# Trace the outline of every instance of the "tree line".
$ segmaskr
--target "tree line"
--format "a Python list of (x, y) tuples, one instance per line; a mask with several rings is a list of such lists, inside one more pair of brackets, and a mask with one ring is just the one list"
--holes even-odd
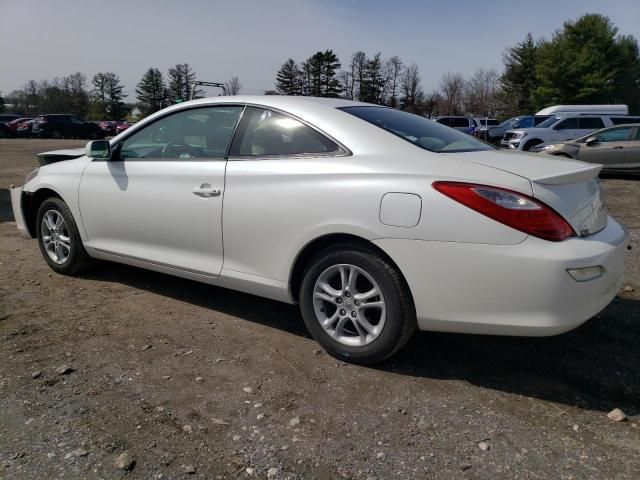
[[(196, 78), (196, 72), (186, 63), (181, 63), (169, 68), (166, 76), (157, 68), (148, 68), (135, 88), (136, 101), (127, 104), (124, 88), (118, 75), (112, 72), (100, 72), (94, 75), (89, 83), (84, 73), (78, 72), (62, 77), (41, 81), (29, 80), (22, 89), (11, 92), (6, 98), (0, 97), (0, 112), (6, 104), (11, 104), (14, 112), (32, 116), (43, 113), (71, 113), (83, 118), (94, 120), (120, 120), (126, 118), (136, 106), (140, 111), (141, 118), (172, 104), (188, 100), (191, 94), (191, 87)], [(227, 94), (238, 94), (242, 88), (238, 78), (233, 76), (225, 85)], [(205, 93), (200, 89), (194, 89), (194, 99)]]
[[(437, 87), (430, 91), (423, 90), (419, 68), (415, 63), (406, 63), (397, 55), (383, 59), (380, 52), (370, 55), (362, 51), (355, 52), (344, 65), (332, 50), (319, 51), (300, 63), (289, 57), (276, 73), (275, 90), (267, 90), (264, 94), (275, 94), (346, 98), (398, 108), (427, 116), (469, 114), (504, 117), (532, 113), (551, 104), (575, 104), (622, 103), (628, 105), (632, 113), (640, 113), (640, 52), (636, 38), (629, 35), (619, 35), (617, 27), (607, 17), (597, 14), (587, 14), (574, 21), (568, 21), (549, 38), (535, 40), (531, 32), (521, 41), (506, 49), (503, 55), (504, 70), (500, 73), (494, 69), (478, 68), (469, 78), (453, 71), (443, 74)], [(101, 72), (93, 76), (89, 85), (86, 76), (79, 72), (60, 78), (38, 82), (31, 80), (21, 89), (10, 93), (4, 100), (0, 96), (0, 112), (5, 103), (12, 104), (14, 111), (30, 115), (47, 112), (67, 112), (91, 119), (121, 119), (137, 106), (143, 117), (171, 104), (186, 100), (190, 97), (190, 88), (196, 78), (194, 70), (186, 62), (169, 68), (165, 76), (158, 68), (148, 68), (135, 88), (136, 100), (128, 104), (118, 75), (111, 72)], [(227, 94), (236, 95), (242, 88), (237, 76), (225, 83)], [(204, 93), (196, 88), (195, 97)]]
[(320, 51), (300, 63), (289, 57), (276, 74), (275, 89), (265, 93), (291, 95), (310, 95), (324, 97), (338, 97), (385, 105), (429, 116), (469, 114), (496, 116), (509, 116), (531, 113), (553, 104), (626, 103), (633, 112), (640, 112), (640, 59), (637, 40), (632, 36), (618, 35), (618, 29), (607, 17), (596, 14), (587, 14), (574, 21), (568, 21), (548, 39), (534, 40), (530, 32), (523, 41), (506, 49), (503, 60), (504, 70), (501, 74), (494, 69), (479, 68), (467, 79), (461, 73), (448, 72), (441, 76), (439, 87), (427, 93), (422, 89), (419, 69), (415, 63), (407, 65), (396, 55), (384, 60), (379, 52), (370, 57), (363, 51), (354, 52), (344, 69), (336, 54), (331, 50)]

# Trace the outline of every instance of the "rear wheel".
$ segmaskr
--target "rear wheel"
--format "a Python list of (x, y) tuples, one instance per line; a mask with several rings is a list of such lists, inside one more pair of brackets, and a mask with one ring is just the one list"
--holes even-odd
[(54, 271), (67, 275), (76, 275), (89, 268), (91, 260), (83, 246), (81, 238), (70, 210), (64, 201), (58, 198), (52, 197), (43, 202), (38, 211), (36, 223), (36, 231), (40, 249), (45, 260)]
[(398, 270), (381, 255), (372, 249), (351, 244), (345, 244), (321, 252), (312, 259), (304, 275), (300, 295), (301, 309), (306, 326), (314, 338), (333, 356), (352, 363), (369, 364), (379, 362), (394, 354), (408, 341), (416, 326), (415, 310), (406, 284)]

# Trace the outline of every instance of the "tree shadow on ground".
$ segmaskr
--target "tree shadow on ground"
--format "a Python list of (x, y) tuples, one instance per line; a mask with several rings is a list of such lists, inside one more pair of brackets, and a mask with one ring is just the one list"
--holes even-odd
[[(591, 410), (607, 411), (615, 407), (621, 408), (629, 415), (640, 414), (640, 300), (618, 297), (604, 311), (576, 330), (559, 336), (538, 338), (482, 336), (428, 332), (418, 332), (404, 349), (393, 358), (373, 368), (407, 376), (465, 381), (481, 387), (565, 404)], [(100, 263), (88, 277), (95, 280), (120, 283), (274, 328), (280, 329), (300, 336), (309, 337), (297, 307), (242, 293), (118, 264)]]

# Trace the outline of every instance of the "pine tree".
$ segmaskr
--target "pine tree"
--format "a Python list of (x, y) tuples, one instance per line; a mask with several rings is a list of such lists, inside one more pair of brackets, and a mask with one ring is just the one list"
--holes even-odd
[(282, 65), (276, 76), (276, 81), (275, 88), (278, 93), (284, 95), (302, 95), (302, 81), (300, 69), (294, 60), (290, 58)]
[(167, 99), (166, 100), (167, 89), (162, 74), (158, 68), (149, 68), (142, 77), (136, 88), (136, 94), (142, 113), (146, 116), (151, 114), (161, 109), (166, 105)]
[(302, 63), (301, 67), (303, 82), (303, 95), (321, 97), (338, 97), (341, 91), (341, 87), (337, 72), (341, 65), (337, 55), (331, 50), (327, 50), (323, 52), (319, 51)]
[(382, 65), (381, 54), (377, 53), (374, 57), (366, 60), (364, 66), (364, 72), (360, 86), (360, 100), (364, 102), (373, 103), (383, 103), (384, 92), (385, 88), (382, 71)]
[[(176, 103), (189, 100), (191, 96), (191, 89), (193, 84), (196, 80), (196, 74), (186, 62), (182, 64), (178, 64), (168, 70), (168, 85), (169, 99), (170, 103)], [(200, 89), (196, 89), (194, 92), (193, 98), (197, 98), (202, 96), (204, 92)]]
[(517, 43), (514, 47), (508, 48), (504, 55), (503, 61), (505, 68), (504, 72), (500, 78), (501, 91), (499, 95), (505, 113), (514, 115), (532, 112), (534, 108), (533, 103), (533, 92), (539, 85), (536, 74), (538, 48), (531, 33), (528, 33), (524, 41)]
[(94, 104), (93, 112), (94, 116), (99, 113), (103, 119), (112, 120), (121, 120), (126, 114), (126, 108), (123, 100), (126, 95), (123, 92), (123, 87), (120, 83), (119, 77), (116, 74), (109, 72), (104, 73), (100, 72), (93, 77), (92, 82), (94, 86), (92, 93)]

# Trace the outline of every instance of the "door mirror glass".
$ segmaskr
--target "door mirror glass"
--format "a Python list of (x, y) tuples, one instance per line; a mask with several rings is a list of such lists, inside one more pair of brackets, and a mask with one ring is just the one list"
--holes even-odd
[(594, 135), (589, 137), (585, 140), (585, 144), (589, 146), (593, 145), (597, 143), (598, 143), (598, 137)]
[(85, 155), (90, 158), (99, 159), (109, 159), (111, 154), (110, 142), (106, 140), (95, 140), (87, 143), (85, 149)]

